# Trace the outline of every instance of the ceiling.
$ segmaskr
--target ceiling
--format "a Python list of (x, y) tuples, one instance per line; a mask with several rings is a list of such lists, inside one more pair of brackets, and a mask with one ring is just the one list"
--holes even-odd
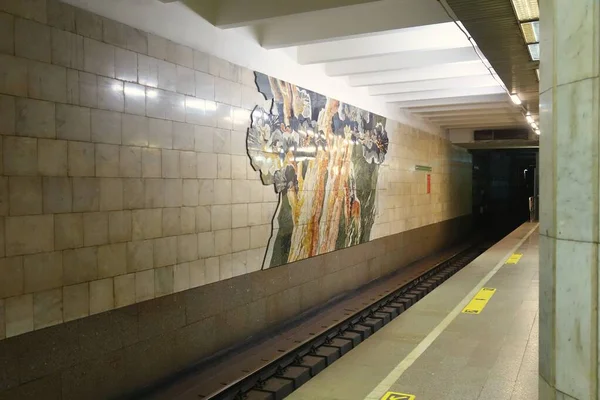
[[(465, 34), (451, 19), (439, 0), (306, 0), (299, 2), (272, 0), (254, 0), (250, 9), (246, 0), (186, 0), (185, 4), (220, 29), (237, 29), (240, 33), (253, 36), (264, 49), (285, 49), (301, 65), (321, 65), (329, 77), (345, 80), (349, 86), (366, 88), (369, 95), (423, 117), (443, 128), (506, 128), (527, 126), (522, 109), (512, 103), (501, 80), (490, 73), (488, 61), (476, 52)], [(488, 0), (492, 2), (507, 2), (510, 8), (510, 0)], [(519, 33), (515, 20), (515, 30)]]

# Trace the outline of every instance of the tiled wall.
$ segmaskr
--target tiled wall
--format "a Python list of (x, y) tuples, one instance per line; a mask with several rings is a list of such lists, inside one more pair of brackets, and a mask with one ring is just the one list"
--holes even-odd
[[(0, 339), (13, 336), (259, 270), (277, 201), (272, 187), (262, 185), (246, 156), (245, 140), (250, 111), (261, 98), (254, 85), (253, 72), (211, 56), (53, 0), (0, 0)], [(391, 147), (397, 146), (381, 190), (381, 210), (377, 222), (376, 238), (471, 212), (470, 201), (463, 196), (467, 189), (453, 184), (470, 175), (470, 166), (451, 169), (452, 158), (466, 157), (443, 139), (396, 124), (392, 132)], [(431, 198), (424, 197), (422, 182), (408, 174), (416, 159), (426, 164), (430, 155), (436, 155)]]

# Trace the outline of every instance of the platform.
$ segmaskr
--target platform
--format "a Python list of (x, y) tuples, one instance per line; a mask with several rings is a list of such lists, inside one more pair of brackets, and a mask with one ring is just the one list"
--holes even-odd
[[(412, 307), (289, 396), (291, 400), (367, 400), (389, 399), (423, 400), (457, 399), (464, 400), (536, 400), (538, 396), (538, 241), (537, 224), (526, 222)], [(497, 289), (479, 314), (463, 313), (464, 308), (483, 287)], [(407, 395), (386, 396), (390, 391)], [(515, 257), (508, 259), (514, 254), (522, 254), (521, 258)]]

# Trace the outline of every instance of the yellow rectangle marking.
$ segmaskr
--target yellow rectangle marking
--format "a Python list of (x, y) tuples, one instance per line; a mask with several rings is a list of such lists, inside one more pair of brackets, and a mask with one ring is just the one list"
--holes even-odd
[(506, 262), (506, 264), (517, 264), (520, 259), (521, 259), (522, 255), (523, 254), (515, 253), (511, 255)]
[(380, 399), (383, 400), (415, 400), (416, 396), (414, 395), (395, 392), (388, 392)]
[(479, 314), (484, 308), (495, 292), (497, 290), (494, 288), (487, 288), (485, 287), (481, 289), (462, 311), (462, 313), (473, 314)]

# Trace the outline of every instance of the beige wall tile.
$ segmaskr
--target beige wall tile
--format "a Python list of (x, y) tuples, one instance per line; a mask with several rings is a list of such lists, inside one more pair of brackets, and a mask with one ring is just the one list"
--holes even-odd
[(15, 132), (15, 117), (16, 113), (15, 102), (15, 97), (11, 96), (0, 95), (0, 135), (13, 135)]
[(155, 288), (154, 277), (154, 270), (149, 270), (147, 271), (137, 272), (135, 275), (135, 298), (136, 302), (139, 302), (151, 299), (155, 297), (155, 293), (154, 292)]
[(19, 335), (33, 330), (33, 298), (32, 294), (22, 295), (23, 296), (12, 297), (5, 299), (6, 338), (7, 338)]
[(0, 13), (0, 53), (9, 54), (14, 54), (14, 47), (15, 19), (12, 15), (4, 13)]
[(183, 179), (183, 205), (189, 207), (194, 207), (198, 205), (198, 201), (199, 195), (198, 197), (199, 190), (198, 181), (194, 179)]
[(5, 234), (5, 230), (4, 217), (0, 217), (0, 256), (1, 258), (5, 257), (5, 237), (4, 239)]
[(122, 47), (126, 47), (126, 26), (123, 24), (113, 20), (107, 19), (103, 19), (103, 23), (102, 36), (104, 42), (112, 44), (116, 46)]
[(6, 255), (9, 256), (29, 254), (52, 251), (54, 250), (54, 219), (52, 215), (41, 215), (39, 216), (6, 217), (5, 221), (6, 239)]
[(81, 284), (68, 286), (63, 286), (63, 320), (66, 322), (85, 317), (89, 315), (89, 283), (86, 282)]
[(226, 254), (219, 257), (219, 280), (223, 280), (232, 278), (233, 277), (232, 266), (232, 258), (231, 254)]
[(270, 236), (271, 230), (271, 225), (259, 225), (257, 226), (252, 226), (250, 229), (250, 248), (257, 248), (266, 246), (267, 243)]
[(136, 210), (132, 211), (132, 232), (133, 240), (149, 239), (161, 237), (162, 233), (162, 209), (145, 209), (143, 210)]
[(95, 178), (79, 178), (77, 177), (72, 180), (73, 186), (73, 212), (89, 212), (98, 211), (99, 209), (100, 188), (99, 179)]
[(218, 178), (221, 179), (231, 179), (231, 156), (226, 154), (219, 154), (218, 157)]
[(99, 206), (101, 211), (106, 211), (123, 210), (123, 181), (119, 178), (102, 178), (100, 181), (100, 204)]
[[(173, 270), (174, 278), (174, 292), (179, 292), (190, 288), (190, 263), (182, 263), (174, 266), (174, 272)], [(202, 260), (198, 260), (193, 263), (202, 263)]]
[(198, 180), (199, 184), (199, 205), (210, 205), (214, 204), (214, 181), (209, 179), (202, 179)]
[(157, 178), (161, 177), (161, 149), (143, 148), (142, 151), (142, 176), (145, 178), (153, 177)]
[(141, 241), (127, 242), (127, 268), (128, 272), (135, 272), (153, 268), (153, 240), (143, 240)]
[(155, 239), (154, 244), (154, 268), (162, 267), (170, 265), (174, 265), (177, 261), (177, 237), (173, 236), (174, 237), (167, 237), (163, 238)]
[(115, 77), (121, 80), (131, 82), (137, 82), (138, 78), (137, 69), (137, 54), (134, 52), (118, 48), (115, 48)]
[(151, 178), (144, 180), (144, 205), (146, 208), (150, 208), (165, 207), (165, 198), (164, 179), (157, 179)]
[(40, 175), (51, 176), (67, 176), (68, 159), (67, 156), (68, 141), (56, 140), (38, 139), (38, 170)]
[(86, 176), (88, 177), (95, 176), (95, 163), (94, 144), (90, 143), (68, 141), (68, 172), (69, 176)]
[(132, 240), (131, 215), (131, 211), (116, 211), (112, 212), (109, 212), (109, 242), (111, 243), (126, 242)]
[(176, 65), (170, 62), (159, 60), (158, 63), (158, 87), (161, 89), (172, 92), (176, 91), (177, 87), (177, 76)]
[(24, 273), (24, 289), (25, 293), (29, 293), (43, 291), (58, 288), (63, 285), (63, 261), (61, 251), (44, 253), (25, 256), (23, 259)]
[(9, 258), (0, 258), (0, 298), (12, 297), (20, 295), (24, 293), (24, 288), (23, 284), (24, 280), (23, 259), (22, 257), (11, 257)]
[(102, 17), (99, 16), (85, 10), (79, 8), (75, 8), (75, 24), (76, 32), (81, 35), (98, 40), (102, 40)]
[(83, 39), (81, 36), (59, 29), (53, 28), (51, 34), (51, 49), (52, 63), (66, 67), (81, 70), (83, 69), (84, 65)]
[(130, 27), (126, 27), (127, 39), (127, 48), (132, 51), (139, 53), (146, 54), (148, 53), (148, 40), (146, 32), (136, 29)]
[(88, 72), (110, 77), (114, 77), (115, 73), (115, 55), (113, 46), (95, 40), (84, 38), (84, 69)]
[(157, 148), (168, 149), (172, 149), (173, 145), (173, 126), (171, 121), (164, 120), (160, 119), (150, 118), (149, 121), (148, 139), (150, 147)]
[(67, 79), (66, 68), (62, 66), (53, 65), (41, 62), (30, 60), (28, 63), (28, 93), (29, 97), (48, 101), (65, 103), (67, 98), (66, 92), (67, 84)]
[(113, 277), (119, 275), (124, 275), (127, 271), (127, 264), (126, 243), (120, 243), (118, 244), (112, 244), (98, 247), (98, 278), (104, 278)]
[(67, 69), (67, 87), (66, 91), (67, 93), (67, 103), (75, 105), (80, 105), (80, 101), (79, 84), (80, 86), (79, 77), (79, 71), (71, 69)]
[(205, 283), (208, 284), (216, 282), (220, 280), (220, 268), (219, 257), (213, 257), (205, 260)]
[(17, 56), (50, 63), (51, 59), (51, 28), (46, 25), (34, 21), (18, 18), (15, 21), (15, 53)]
[(209, 232), (211, 229), (211, 211), (210, 207), (206, 206), (197, 206), (196, 209), (196, 232)]
[(61, 139), (83, 141), (91, 141), (91, 124), (90, 109), (88, 108), (62, 104), (56, 104), (56, 134), (57, 138)]
[[(249, 212), (250, 204), (233, 204), (232, 207), (232, 228), (236, 228), (249, 226)], [(260, 217), (260, 206), (258, 209), (258, 214)]]
[(8, 183), (9, 177), (0, 177), (0, 216), (7, 216), (9, 213), (9, 200)]
[(194, 69), (200, 71), (204, 72), (208, 72), (209, 70), (209, 55), (205, 53), (195, 50), (194, 51)]
[(47, 138), (52, 138), (56, 137), (55, 113), (55, 104), (47, 101), (38, 100), (17, 98), (15, 103), (16, 111), (15, 121), (16, 123), (15, 127), (17, 135)]
[(98, 84), (96, 75), (87, 73), (79, 70), (79, 86), (80, 104), (81, 106), (98, 108)]
[(232, 191), (231, 202), (235, 204), (244, 203), (249, 203), (251, 199), (250, 196), (250, 183), (255, 183), (247, 180), (233, 180), (232, 183)]
[(217, 178), (217, 155), (208, 153), (197, 153), (197, 177), (201, 179), (213, 179)]
[(97, 77), (98, 87), (98, 107), (103, 109), (121, 112), (123, 112), (125, 103), (124, 96), (124, 86), (122, 81), (99, 76)]
[[(132, 146), (141, 146), (143, 147), (148, 146), (148, 139), (149, 121), (147, 117), (136, 115), (123, 114), (122, 119), (122, 144)], [(126, 89), (126, 99), (127, 97), (127, 87)]]
[(84, 246), (96, 246), (106, 244), (108, 243), (108, 213), (104, 212), (94, 212), (92, 213), (87, 213), (83, 214), (84, 240)]
[(174, 293), (174, 265), (154, 269), (155, 275), (155, 297), (163, 296)]
[(34, 328), (35, 330), (59, 324), (63, 322), (63, 303), (62, 288), (36, 293), (33, 296), (34, 322)]
[(179, 150), (184, 150), (193, 151), (195, 148), (195, 137), (194, 132), (195, 126), (191, 124), (184, 123), (178, 122), (173, 122), (173, 148)]
[(181, 234), (181, 223), (180, 216), (181, 208), (177, 207), (173, 208), (164, 208), (162, 215), (163, 219), (162, 226), (163, 229), (162, 236), (176, 236)]
[(197, 236), (194, 234), (190, 234), (186, 235), (182, 235), (177, 237), (177, 262), (179, 263), (193, 261), (198, 259), (198, 245)]
[(71, 214), (61, 214), (55, 215), (55, 250), (62, 250), (83, 247), (84, 242), (83, 227), (83, 214), (79, 213), (75, 213)]
[(141, 177), (142, 173), (142, 149), (138, 147), (121, 146), (119, 156), (119, 171), (121, 177)]
[(10, 215), (14, 216), (42, 214), (42, 180), (38, 177), (9, 177), (9, 184)]
[(43, 198), (43, 209), (44, 213), (66, 213), (72, 211), (72, 183), (70, 178), (54, 177), (44, 177), (42, 182)]
[(214, 149), (214, 136), (213, 132), (215, 128), (213, 127), (204, 126), (196, 125), (194, 130), (195, 140), (195, 151), (200, 152), (209, 153), (213, 153)]
[[(214, 139), (214, 152), (224, 154), (231, 154), (231, 132), (227, 129), (213, 129)], [(222, 108), (225, 105), (221, 105)], [(229, 114), (226, 115), (229, 116)]]
[(138, 83), (147, 86), (155, 88), (158, 87), (158, 63), (160, 61), (155, 58), (146, 56), (138, 53)]
[(96, 176), (101, 177), (119, 177), (119, 145), (99, 144), (95, 144), (95, 151)]
[(90, 315), (99, 313), (110, 310), (114, 308), (114, 299), (113, 278), (106, 278), (108, 279), (97, 280), (90, 282)]
[(21, 96), (27, 96), (27, 60), (9, 55), (0, 54), (0, 92), (6, 94)]
[(233, 155), (231, 158), (231, 179), (246, 179), (247, 170), (247, 166), (250, 162), (248, 157), (244, 156)]
[(180, 161), (180, 172), (182, 178), (190, 178), (195, 179), (197, 175), (197, 167), (196, 163), (197, 161), (196, 157), (196, 153), (192, 151), (179, 151)]
[(218, 179), (214, 181), (214, 204), (232, 204), (232, 181), (225, 179)]
[(196, 93), (196, 97), (207, 100), (215, 100), (215, 78), (211, 75), (201, 72), (196, 71), (195, 74)]
[(136, 293), (135, 278), (135, 274), (133, 273), (117, 276), (114, 279), (115, 307), (123, 307), (135, 303), (136, 299), (135, 297)]
[(181, 222), (181, 234), (190, 234), (196, 232), (196, 228), (195, 224), (196, 220), (195, 215), (195, 207), (181, 207), (181, 214), (180, 218)]
[(216, 205), (211, 207), (211, 216), (212, 230), (215, 231), (223, 229), (227, 229), (232, 227), (232, 205)]
[(176, 80), (177, 86), (177, 92), (188, 95), (192, 96), (196, 96), (195, 78), (193, 69), (177, 65), (177, 76)]
[(183, 183), (181, 179), (164, 179), (163, 181), (165, 194), (164, 195), (165, 199), (164, 206), (167, 207), (181, 207), (183, 203), (183, 198), (182, 200), (183, 192)]
[(231, 253), (232, 251), (232, 229), (225, 229), (223, 230), (219, 230), (214, 232), (215, 236), (215, 255), (219, 256)]
[(160, 59), (167, 60), (167, 40), (159, 36), (154, 35), (149, 33), (148, 36), (148, 54), (153, 57)]
[(87, 248), (83, 248), (63, 251), (63, 279), (65, 285), (70, 285), (90, 281), (97, 279), (97, 247), (89, 247)]
[(141, 179), (123, 179), (124, 199), (124, 209), (135, 209), (144, 208), (145, 198), (145, 194), (144, 181)]
[(189, 263), (189, 281), (188, 283), (190, 288), (202, 286), (202, 285), (206, 284), (206, 280), (205, 261), (203, 260), (197, 260)]
[(190, 68), (193, 68), (193, 51), (191, 48), (169, 41), (168, 40), (167, 49), (167, 60), (174, 63)]
[(164, 149), (160, 151), (162, 155), (161, 161), (162, 175), (163, 178), (180, 178), (179, 161), (179, 151), (175, 150), (171, 150)]
[(37, 157), (37, 139), (8, 136), (3, 138), (3, 155), (4, 175), (31, 176), (36, 175), (38, 170)]
[(232, 254), (232, 276), (239, 276), (247, 273), (247, 251), (241, 251)]
[(249, 249), (250, 239), (250, 228), (246, 227), (242, 228), (232, 229), (232, 251), (235, 252), (241, 251)]
[(91, 140), (96, 143), (117, 144), (121, 144), (122, 114), (117, 112), (93, 109), (91, 111)]

